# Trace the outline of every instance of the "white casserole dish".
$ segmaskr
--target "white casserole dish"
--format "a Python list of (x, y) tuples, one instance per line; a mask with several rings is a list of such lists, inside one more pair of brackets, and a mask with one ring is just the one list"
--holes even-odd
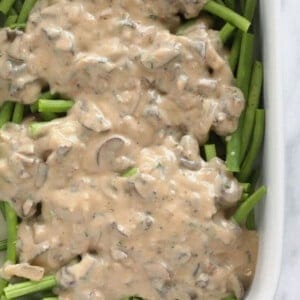
[(266, 112), (266, 132), (264, 144), (263, 171), (263, 183), (267, 186), (268, 190), (266, 199), (262, 201), (256, 212), (259, 235), (260, 235), (258, 259), (255, 278), (246, 298), (248, 300), (273, 300), (277, 289), (278, 278), (280, 273), (283, 238), (284, 210), (284, 157), (283, 122), (283, 107), (281, 91), (281, 75), (280, 34), (280, 0), (260, 0), (260, 24), (259, 24), (262, 40), (262, 57), (264, 65), (264, 101)]
[[(280, 4), (279, 0), (260, 0), (260, 20), (259, 25), (262, 38), (262, 49), (264, 68), (264, 100), (266, 111), (266, 131), (263, 164), (263, 183), (267, 186), (268, 190), (267, 196), (257, 209), (256, 215), (260, 238), (259, 253), (255, 278), (246, 298), (248, 300), (270, 300), (274, 299), (277, 287), (281, 264), (281, 257), (283, 240), (284, 192), (284, 187), (283, 120), (283, 115), (281, 91), (281, 85), (280, 48), (279, 44), (280, 28), (278, 20), (280, 20)], [(3, 239), (5, 235), (5, 225), (0, 215), (0, 239)], [(3, 261), (0, 254), (0, 263)]]

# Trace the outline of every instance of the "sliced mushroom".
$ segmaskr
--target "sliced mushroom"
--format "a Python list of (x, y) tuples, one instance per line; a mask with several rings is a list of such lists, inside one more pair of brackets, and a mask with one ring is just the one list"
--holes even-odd
[(68, 266), (63, 267), (59, 272), (58, 275), (58, 280), (60, 284), (61, 285), (65, 288), (69, 288), (73, 286), (80, 280), (86, 277), (97, 262), (96, 258), (91, 255), (87, 254), (83, 256), (82, 260), (78, 263)]
[(150, 229), (155, 221), (155, 219), (148, 213), (140, 212), (138, 213), (137, 214), (137, 219), (142, 226), (143, 230), (145, 230), (145, 231)]
[(123, 251), (118, 248), (119, 247), (112, 246), (110, 250), (111, 250), (111, 254), (112, 258), (116, 261), (122, 261), (126, 259), (127, 259), (128, 255)]
[(223, 182), (221, 194), (220, 201), (219, 201), (222, 207), (230, 207), (234, 206), (241, 197), (242, 191), (242, 189), (238, 181), (233, 178), (229, 178), (223, 174), (222, 176)]
[(67, 31), (62, 31), (60, 36), (56, 40), (55, 44), (55, 48), (56, 50), (65, 51), (73, 51), (74, 45), (74, 37), (72, 33)]
[(98, 107), (98, 106), (92, 103), (80, 101), (75, 104), (74, 111), (78, 116), (78, 119), (81, 124), (81, 125), (90, 130), (100, 133), (100, 132), (104, 132), (110, 130), (112, 126), (111, 122), (104, 116), (102, 112)]
[(200, 160), (199, 153), (199, 145), (197, 140), (194, 136), (190, 135), (186, 135), (181, 138), (180, 143), (178, 147), (180, 151), (181, 156), (187, 159), (192, 160)]
[(64, 146), (59, 146), (56, 151), (57, 157), (58, 158), (63, 158), (71, 151), (72, 147), (71, 145), (62, 145)]
[(206, 288), (209, 283), (209, 275), (206, 273), (200, 273), (196, 280), (195, 285), (200, 288)]
[(49, 40), (53, 40), (59, 38), (61, 34), (62, 30), (61, 27), (54, 26), (50, 26), (47, 24), (49, 26), (44, 26), (43, 25), (42, 30), (45, 34)]
[(15, 276), (28, 279), (31, 280), (38, 281), (42, 279), (44, 275), (45, 269), (39, 266), (34, 266), (27, 263), (19, 263), (21, 264), (8, 265), (4, 266), (3, 271), (3, 275), (4, 275), (6, 279), (10, 279), (11, 277)]
[(170, 257), (173, 261), (174, 264), (179, 265), (183, 265), (187, 263), (191, 258), (191, 255), (192, 257), (191, 251), (188, 246), (181, 245), (177, 245), (172, 249)]
[(116, 65), (112, 62), (111, 62), (109, 58), (91, 54), (87, 54), (81, 53), (77, 55), (76, 60), (76, 66), (78, 67), (78, 71), (80, 69), (84, 69), (85, 70), (91, 74), (97, 72), (96, 74), (102, 75), (103, 76), (108, 74), (114, 70), (115, 66)]
[(185, 158), (180, 158), (179, 161), (180, 161), (180, 165), (187, 169), (195, 171), (200, 169), (201, 167), (201, 162), (199, 161), (190, 160)]
[(148, 200), (155, 200), (156, 192), (154, 188), (155, 180), (156, 180), (155, 177), (152, 176), (148, 174), (144, 174), (142, 173), (134, 179), (133, 183), (136, 191), (143, 199)]
[(23, 60), (16, 58), (12, 57), (8, 57), (8, 59), (6, 63), (6, 67), (9, 72), (14, 74), (24, 72), (27, 66), (26, 64)]
[(149, 53), (149, 52), (144, 53), (141, 58), (141, 62), (144, 66), (146, 68), (150, 70), (156, 69), (164, 66), (180, 55), (180, 52), (178, 48), (174, 47), (162, 47), (154, 51)]
[(109, 138), (102, 143), (99, 147), (96, 154), (96, 158), (97, 166), (102, 170), (109, 169), (113, 171), (121, 171), (116, 162), (117, 157), (119, 157), (122, 149), (123, 149), (126, 143), (126, 139), (121, 136), (114, 135)]
[(71, 273), (68, 267), (63, 267), (58, 274), (58, 279), (61, 286), (65, 288), (70, 288), (76, 284), (76, 280), (74, 274)]
[(36, 243), (33, 237), (33, 232), (31, 226), (30, 226), (23, 222), (19, 227), (18, 234), (19, 240), (18, 238), (17, 247), (20, 255), (19, 256), (20, 262), (29, 262), (33, 260), (40, 255), (44, 253), (50, 249), (50, 246), (49, 241), (45, 241), (40, 243)]
[(117, 222), (113, 222), (111, 225), (113, 230), (117, 231), (120, 234), (124, 237), (128, 237), (128, 232), (126, 232), (125, 227), (120, 224), (115, 223)]
[(41, 188), (45, 182), (47, 178), (48, 174), (48, 168), (46, 164), (41, 162), (38, 166), (37, 169), (35, 181), (35, 187), (37, 188)]
[(22, 217), (27, 218), (31, 217), (35, 214), (37, 210), (37, 206), (36, 205), (32, 199), (28, 199), (23, 203), (22, 208)]

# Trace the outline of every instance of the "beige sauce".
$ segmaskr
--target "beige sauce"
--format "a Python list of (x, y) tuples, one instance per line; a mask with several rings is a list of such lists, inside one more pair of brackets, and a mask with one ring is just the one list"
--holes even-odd
[[(252, 279), (256, 261), (257, 239), (256, 233), (244, 230), (225, 218), (224, 211), (236, 205), (241, 196), (241, 187), (220, 159), (214, 159), (207, 163), (199, 155), (199, 144), (205, 143), (210, 130), (225, 136), (234, 131), (244, 104), (242, 93), (233, 85), (233, 78), (216, 32), (207, 29), (207, 22), (200, 21), (181, 36), (170, 33), (179, 25), (178, 11), (188, 17), (197, 16), (205, 1), (172, 0), (105, 0), (43, 1), (38, 2), (30, 17), (25, 33), (6, 30), (1, 31), (0, 85), (1, 99), (20, 99), (25, 103), (32, 103), (47, 83), (53, 91), (76, 101), (67, 117), (52, 121), (33, 138), (25, 125), (8, 125), (0, 133), (0, 197), (12, 201), (23, 221), (19, 228), (19, 240), (18, 245), (20, 262), (44, 267), (47, 273), (56, 273), (59, 283), (59, 299), (96, 299), (119, 300), (126, 296), (137, 295), (146, 299), (194, 300), (199, 299), (220, 299), (232, 293), (240, 299)], [(120, 176), (131, 167), (138, 167), (138, 173), (128, 178)]]

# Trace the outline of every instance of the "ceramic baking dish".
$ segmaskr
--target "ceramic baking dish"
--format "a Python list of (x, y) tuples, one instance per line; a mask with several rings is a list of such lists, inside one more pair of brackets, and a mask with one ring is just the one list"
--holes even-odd
[[(257, 220), (260, 239), (259, 254), (255, 278), (246, 298), (248, 300), (272, 300), (276, 292), (279, 275), (280, 271), (283, 236), (284, 189), (283, 130), (283, 125), (281, 87), (280, 47), (279, 42), (280, 30), (280, 0), (260, 0), (260, 16), (257, 24), (261, 35), (262, 45), (262, 58), (264, 65), (264, 100), (266, 111), (266, 129), (265, 144), (263, 158), (263, 182), (268, 188), (267, 196), (257, 209)], [(4, 238), (5, 226), (0, 216), (0, 238)]]
[(258, 23), (260, 30), (262, 46), (262, 58), (264, 65), (264, 100), (266, 112), (266, 131), (263, 156), (263, 183), (267, 186), (268, 190), (267, 196), (257, 209), (257, 219), (260, 242), (257, 266), (255, 278), (246, 298), (248, 300), (273, 300), (275, 295), (281, 266), (281, 258), (283, 242), (284, 204), (284, 155), (283, 132), (283, 100), (281, 95), (282, 71), (281, 67), (280, 40), (280, 0), (260, 0), (260, 10)]

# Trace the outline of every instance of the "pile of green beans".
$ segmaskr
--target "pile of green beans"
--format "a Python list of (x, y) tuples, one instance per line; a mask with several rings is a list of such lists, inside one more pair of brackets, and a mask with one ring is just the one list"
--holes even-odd
[[(232, 172), (241, 183), (243, 191), (240, 204), (230, 218), (234, 222), (251, 230), (255, 230), (255, 222), (254, 209), (257, 204), (266, 195), (266, 187), (262, 186), (256, 189), (259, 173), (257, 166), (257, 159), (263, 143), (265, 120), (265, 112), (260, 101), (263, 77), (263, 67), (261, 61), (254, 61), (254, 46), (255, 38), (254, 34), (248, 32), (251, 27), (256, 5), (256, 0), (246, 0), (243, 8), (239, 7), (234, 0), (217, 0), (208, 1), (204, 7), (205, 12), (225, 22), (219, 30), (220, 40), (230, 48), (228, 61), (233, 73), (236, 77), (237, 86), (242, 90), (246, 101), (245, 108), (240, 118), (237, 130), (230, 136), (225, 139), (219, 138), (215, 143), (215, 137), (210, 137), (208, 143), (201, 148), (207, 162), (219, 157), (225, 160), (227, 169)], [(37, 136), (48, 122), (65, 115), (74, 104), (72, 100), (61, 99), (59, 95), (46, 91), (40, 95), (34, 103), (28, 106), (10, 101), (5, 101), (0, 110), (0, 129), (9, 121), (20, 125), (27, 114), (34, 114), (39, 122), (35, 122), (29, 125), (29, 131), (33, 138)], [(54, 300), (59, 299), (51, 295), (51, 289), (57, 285), (57, 281), (54, 275), (47, 275), (40, 282), (26, 281), (10, 285), (5, 279), (0, 279), (0, 294), (1, 300), (12, 299), (28, 295), (29, 300), (34, 293), (40, 292), (44, 293), (41, 299), (48, 300)], [(37, 0), (0, 0), (0, 11), (5, 17), (4, 26), (14, 29), (24, 29), (30, 12)], [(6, 251), (6, 262), (13, 263), (17, 262), (16, 242), (17, 238), (18, 219), (16, 214), (8, 202), (0, 202), (0, 209), (7, 225), (7, 240), (0, 241), (0, 251)], [(196, 22), (196, 19), (188, 20), (179, 27), (176, 34), (184, 34), (185, 30)], [(132, 168), (120, 175), (124, 177), (134, 176), (140, 171), (136, 168)], [(130, 296), (122, 300), (143, 300), (137, 296)], [(229, 295), (224, 300), (235, 300), (235, 296)]]
[[(254, 209), (258, 202), (263, 199), (267, 191), (265, 186), (257, 187), (257, 183), (260, 176), (258, 165), (259, 161), (259, 154), (261, 150), (263, 142), (265, 127), (265, 112), (262, 108), (261, 95), (263, 79), (263, 67), (262, 63), (254, 58), (255, 35), (251, 33), (252, 29), (250, 26), (254, 16), (257, 2), (256, 0), (246, 0), (243, 7), (238, 7), (238, 3), (233, 0), (223, 1), (209, 1), (206, 5), (205, 10), (210, 13), (223, 19), (227, 22), (220, 28), (219, 32), (220, 40), (230, 48), (228, 61), (233, 73), (236, 77), (236, 83), (243, 93), (245, 100), (245, 107), (240, 117), (238, 126), (235, 132), (224, 140), (219, 138), (215, 145), (215, 136), (209, 138), (208, 144), (204, 145), (201, 150), (208, 162), (215, 157), (225, 158), (227, 169), (232, 172), (241, 183), (243, 189), (243, 193), (240, 202), (236, 210), (231, 217), (232, 221), (249, 230), (256, 230)], [(238, 10), (240, 14), (239, 19), (231, 13), (227, 16), (228, 9)], [(236, 298), (230, 295), (223, 300), (232, 300)], [(179, 31), (183, 34), (185, 29), (181, 29), (188, 24), (179, 27)], [(221, 9), (225, 5), (227, 9)]]
[[(243, 93), (245, 100), (245, 108), (240, 117), (238, 126), (235, 132), (230, 136), (226, 138), (225, 146), (221, 139), (215, 147), (212, 143), (210, 139), (208, 144), (203, 146), (203, 152), (208, 162), (220, 153), (222, 154), (218, 157), (225, 158), (227, 169), (232, 172), (241, 183), (247, 183), (248, 189), (243, 191), (241, 199), (241, 204), (231, 218), (235, 222), (251, 230), (255, 230), (254, 206), (263, 198), (266, 193), (266, 188), (263, 186), (256, 190), (256, 186), (259, 175), (257, 171), (257, 161), (262, 147), (265, 128), (265, 112), (262, 108), (261, 98), (261, 94), (263, 78), (263, 67), (261, 62), (254, 59), (254, 54), (255, 36), (251, 31), (251, 26), (246, 26), (248, 20), (250, 25), (254, 17), (257, 1), (255, 0), (246, 0), (243, 7), (238, 7), (238, 3), (234, 0), (230, 0), (220, 4), (214, 3), (211, 5), (212, 0), (207, 3), (210, 9), (205, 10), (213, 14), (212, 8), (218, 7), (216, 15), (227, 21), (219, 31), (221, 41), (230, 48), (228, 60), (233, 73), (236, 77), (236, 83)], [(237, 18), (225, 18), (220, 12), (227, 12), (227, 9), (233, 9), (238, 10), (243, 19)], [(222, 156), (224, 146), (226, 149), (226, 155)], [(227, 6), (226, 11), (222, 10), (223, 5)]]

